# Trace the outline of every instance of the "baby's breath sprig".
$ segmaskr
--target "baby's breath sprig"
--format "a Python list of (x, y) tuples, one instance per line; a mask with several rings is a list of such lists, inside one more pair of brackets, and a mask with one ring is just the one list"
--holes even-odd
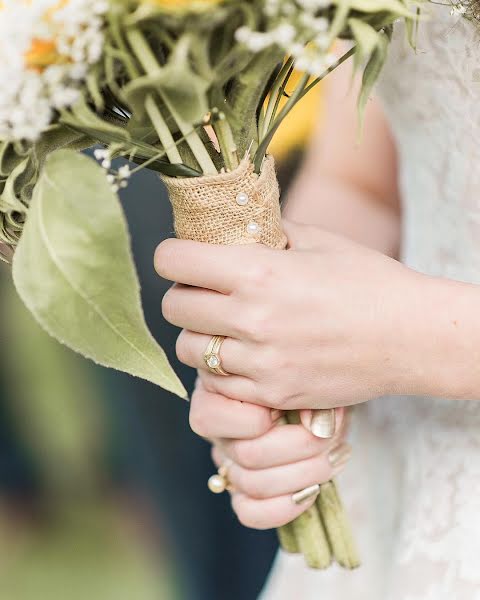
[(117, 192), (128, 187), (128, 182), (132, 175), (132, 170), (128, 164), (123, 165), (116, 170), (112, 169), (112, 161), (111, 152), (107, 149), (96, 149), (94, 152), (94, 156), (101, 166), (106, 172), (106, 177), (109, 184), (111, 185), (112, 191)]
[(0, 4), (0, 77), (2, 89), (0, 96), (0, 140), (37, 140), (49, 127), (56, 111), (72, 106), (79, 98), (81, 88), (89, 70), (102, 56), (104, 41), (104, 16), (109, 8), (108, 0), (16, 0), (3, 0)]

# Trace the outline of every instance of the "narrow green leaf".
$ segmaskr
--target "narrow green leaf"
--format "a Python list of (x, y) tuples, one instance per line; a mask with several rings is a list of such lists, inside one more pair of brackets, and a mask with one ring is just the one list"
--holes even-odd
[(126, 223), (116, 195), (112, 192), (100, 167), (92, 160), (71, 150), (60, 150), (50, 155), (34, 192), (27, 222), (13, 261), (13, 276), (17, 291), (26, 305), (47, 332), (74, 350), (104, 366), (115, 368), (150, 381), (181, 396), (186, 396), (184, 388), (169, 365), (166, 357), (147, 329), (141, 307), (139, 286), (131, 254)]
[(194, 72), (190, 65), (189, 53), (190, 49), (188, 36), (179, 40), (166, 65), (157, 69), (154, 73), (150, 73), (131, 82), (123, 89), (125, 97), (134, 113), (141, 114), (144, 109), (145, 98), (148, 94), (157, 92), (168, 106), (174, 106), (177, 113), (183, 120), (194, 123), (201, 121), (208, 111), (207, 91), (210, 84), (205, 79)]
[(358, 101), (358, 108), (360, 127), (362, 127), (366, 106), (373, 88), (379, 77), (386, 60), (389, 46), (389, 35), (386, 33), (382, 33), (379, 37), (378, 43), (367, 64), (363, 75), (361, 88)]
[(372, 27), (366, 23), (358, 19), (351, 18), (347, 21), (356, 44), (356, 49), (354, 57), (355, 72), (359, 69), (372, 54), (379, 43), (383, 34), (379, 33)]

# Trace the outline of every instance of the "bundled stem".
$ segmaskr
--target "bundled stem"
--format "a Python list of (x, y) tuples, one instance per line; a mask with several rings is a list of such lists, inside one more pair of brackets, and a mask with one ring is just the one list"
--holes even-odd
[[(346, 569), (355, 569), (360, 565), (360, 561), (349, 523), (335, 483), (331, 481), (320, 486), (320, 491), (315, 504), (293, 522), (279, 529), (278, 534), (281, 547), (287, 553), (302, 553), (309, 567), (317, 569), (324, 569), (329, 567), (333, 560)], [(283, 422), (294, 424), (301, 422), (296, 411), (289, 412)]]

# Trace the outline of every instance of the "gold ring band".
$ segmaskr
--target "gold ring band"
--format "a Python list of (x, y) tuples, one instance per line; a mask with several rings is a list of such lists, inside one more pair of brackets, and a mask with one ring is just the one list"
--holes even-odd
[(210, 341), (204, 354), (204, 361), (207, 367), (211, 373), (218, 375), (225, 376), (230, 376), (223, 368), (220, 353), (222, 345), (226, 338), (223, 336), (219, 336), (217, 335), (212, 337)]

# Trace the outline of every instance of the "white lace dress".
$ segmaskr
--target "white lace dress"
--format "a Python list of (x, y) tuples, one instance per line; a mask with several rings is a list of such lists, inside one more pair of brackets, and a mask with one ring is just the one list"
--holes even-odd
[[(280, 555), (261, 600), (480, 600), (480, 402), (409, 397), (380, 399), (356, 408), (353, 431), (354, 459), (339, 481), (344, 499), (349, 511), (364, 563), (358, 571), (348, 572), (335, 567), (325, 573), (308, 570), (300, 557)], [(398, 144), (404, 209), (403, 259), (406, 264), (422, 272), (480, 284), (480, 26), (450, 15), (449, 6), (432, 7), (430, 21), (421, 24), (417, 54), (409, 47), (400, 28), (396, 31), (388, 65), (378, 88)]]

